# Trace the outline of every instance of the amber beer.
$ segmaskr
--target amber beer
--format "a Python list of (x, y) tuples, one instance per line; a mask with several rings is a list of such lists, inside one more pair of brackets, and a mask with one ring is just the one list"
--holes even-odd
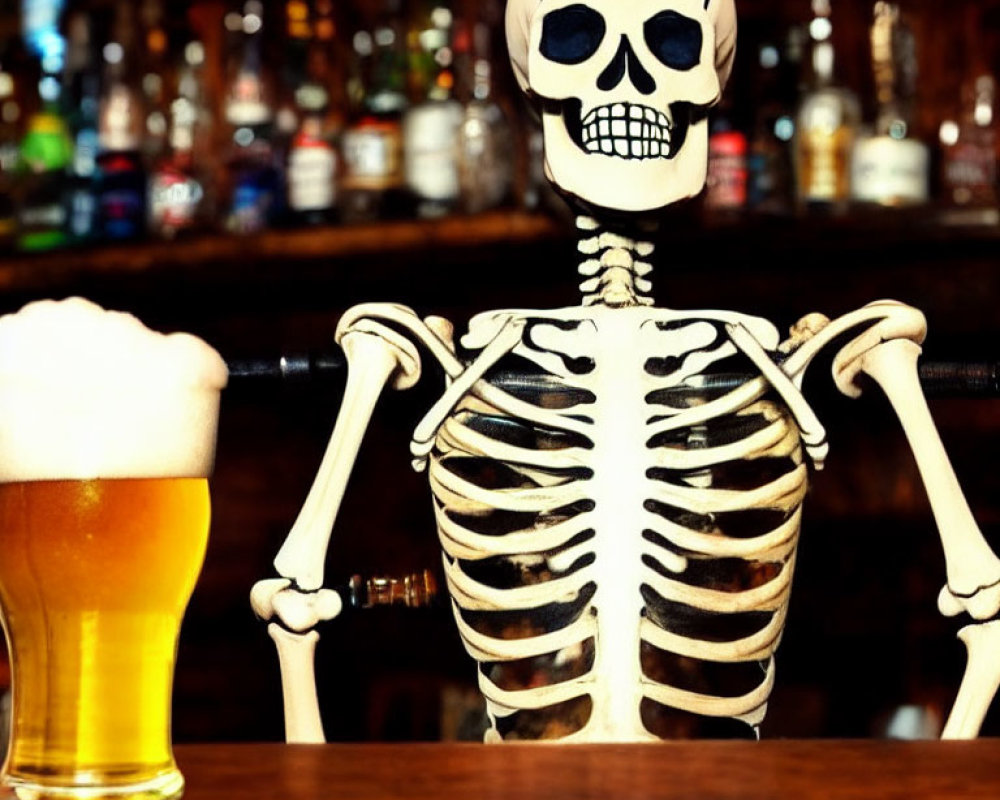
[(216, 352), (186, 333), (167, 336), (150, 331), (134, 318), (77, 299), (36, 303), (0, 319), (0, 608), (12, 662), (13, 714), (10, 746), (0, 785), (20, 798), (163, 798), (180, 796), (184, 783), (172, 756), (170, 721), (174, 661), (181, 620), (199, 573), (207, 546), (210, 512), (208, 479), (214, 460), (219, 394), (226, 381), (226, 367)]

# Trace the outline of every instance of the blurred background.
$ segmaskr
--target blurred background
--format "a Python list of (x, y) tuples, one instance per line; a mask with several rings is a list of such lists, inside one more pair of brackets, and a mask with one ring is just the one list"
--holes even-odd
[[(182, 632), (175, 692), (175, 740), (281, 740), (280, 680), (272, 643), (248, 606), (251, 585), (264, 577), (310, 485), (334, 421), (343, 384), (332, 336), (341, 311), (359, 301), (395, 301), (451, 319), (459, 330), (475, 311), (508, 306), (547, 307), (578, 303), (572, 218), (542, 177), (540, 130), (513, 83), (504, 47), (501, 0), (191, 0), (0, 0), (0, 311), (12, 311), (31, 299), (83, 294), (107, 306), (132, 311), (153, 327), (199, 333), (235, 364), (297, 359), (314, 367), (295, 378), (235, 376), (224, 398), (213, 498), (214, 518), (210, 550)], [(996, 95), (1000, 1), (737, 0), (740, 30), (733, 80), (711, 118), (709, 186), (698, 198), (663, 213), (653, 291), (660, 306), (734, 309), (766, 316), (784, 329), (812, 310), (834, 316), (885, 296), (912, 303), (929, 316), (925, 361), (983, 361), (995, 393), (1000, 295)], [(912, 457), (892, 412), (876, 392), (851, 401), (835, 393), (824, 362), (815, 364), (804, 388), (830, 432), (831, 454), (807, 501), (794, 590), (765, 736), (935, 736), (961, 677), (965, 651), (935, 607), (944, 572), (937, 535)], [(328, 738), (336, 740), (477, 738), (481, 715), (474, 674), (444, 604), (425, 608), (381, 607), (349, 614), (323, 627), (317, 664)], [(408, 438), (443, 383), (430, 365), (420, 387), (383, 396), (359, 459), (331, 545), (327, 581), (441, 570), (428, 491), (409, 467)], [(931, 407), (983, 529), (998, 546), (1000, 399), (935, 391)], [(0, 689), (10, 681), (0, 657)]]

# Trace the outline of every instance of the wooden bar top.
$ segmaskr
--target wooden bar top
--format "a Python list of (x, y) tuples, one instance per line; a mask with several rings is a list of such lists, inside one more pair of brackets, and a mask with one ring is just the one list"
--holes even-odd
[(184, 800), (338, 800), (495, 800), (503, 797), (523, 800), (654, 800), (658, 798), (689, 798), (693, 800), (838, 800), (855, 798), (953, 800), (1000, 797), (1000, 739), (981, 739), (973, 741), (809, 740), (777, 740), (760, 742), (692, 741), (629, 745), (589, 745), (438, 743), (363, 743), (312, 745), (256, 744), (181, 744), (174, 751), (187, 783)]

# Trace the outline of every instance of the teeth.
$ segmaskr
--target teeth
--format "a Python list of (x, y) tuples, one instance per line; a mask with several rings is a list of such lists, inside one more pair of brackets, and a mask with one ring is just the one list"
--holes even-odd
[(584, 148), (589, 152), (597, 152), (632, 159), (667, 157), (670, 153), (670, 122), (665, 114), (654, 109), (638, 105), (620, 103), (609, 106), (604, 106), (590, 111), (582, 121), (582, 138)]

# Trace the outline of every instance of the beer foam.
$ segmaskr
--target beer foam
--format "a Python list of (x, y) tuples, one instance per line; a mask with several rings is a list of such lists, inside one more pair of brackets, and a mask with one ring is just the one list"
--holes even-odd
[(229, 372), (221, 356), (204, 341), (188, 333), (165, 334), (151, 330), (132, 314), (106, 310), (85, 298), (75, 297), (64, 300), (43, 300), (30, 303), (17, 312), (0, 317), (0, 481), (142, 477), (208, 477), (214, 462), (220, 394), (227, 382)]

